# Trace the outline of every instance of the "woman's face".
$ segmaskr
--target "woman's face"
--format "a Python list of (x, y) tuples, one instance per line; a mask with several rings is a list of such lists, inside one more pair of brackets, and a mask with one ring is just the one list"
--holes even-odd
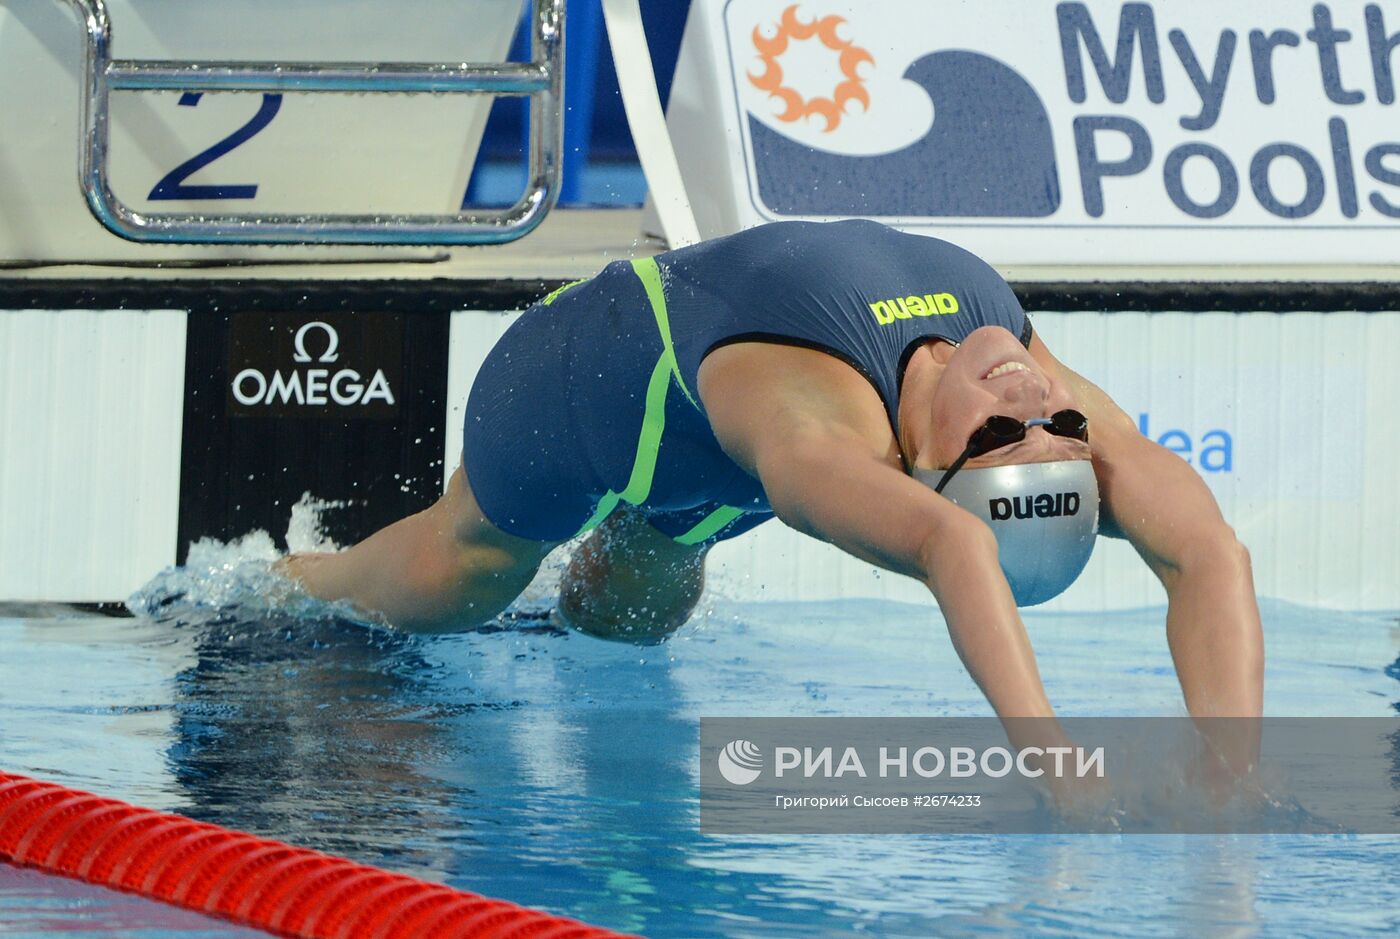
[[(1022, 420), (1049, 416), (1060, 410), (1079, 406), (1067, 387), (1051, 378), (1014, 336), (1003, 327), (989, 326), (976, 329), (955, 349), (942, 344), (934, 350), (935, 360), (944, 363), (931, 399), (931, 446), (917, 455), (917, 465), (932, 468), (946, 468), (964, 451), (971, 436), (992, 415), (1003, 415)], [(968, 467), (1090, 458), (1087, 443), (1050, 434), (1042, 427), (1031, 427), (1024, 440), (968, 461)]]

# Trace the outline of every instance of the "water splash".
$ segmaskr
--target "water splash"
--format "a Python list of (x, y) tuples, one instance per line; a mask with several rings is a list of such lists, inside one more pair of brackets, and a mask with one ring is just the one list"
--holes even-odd
[[(283, 555), (268, 532), (258, 529), (227, 542), (204, 537), (191, 545), (185, 564), (164, 569), (126, 599), (129, 611), (159, 621), (193, 626), (214, 620), (247, 622), (271, 618), (316, 622), (345, 621), (366, 625), (378, 625), (374, 619), (347, 602), (329, 602), (310, 596), (275, 567)], [(308, 491), (293, 507), (285, 539), (292, 552), (341, 550), (322, 530), (321, 518), (325, 510), (340, 507), (345, 503), (315, 499)]]
[(327, 510), (345, 507), (348, 503), (342, 500), (322, 500), (314, 497), (307, 490), (292, 508), (285, 539), (290, 553), (321, 552), (336, 552), (342, 550), (341, 546), (325, 534), (322, 525), (322, 516)]

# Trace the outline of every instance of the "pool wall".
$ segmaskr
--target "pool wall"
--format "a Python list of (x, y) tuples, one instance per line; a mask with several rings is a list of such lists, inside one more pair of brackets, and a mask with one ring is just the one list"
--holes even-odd
[[(190, 543), (205, 536), (227, 540), (261, 529), (281, 540), (302, 494), (340, 506), (323, 514), (327, 534), (342, 545), (431, 502), (460, 458), (462, 408), (479, 363), (519, 309), (558, 281), (511, 277), (450, 279), (384, 272), (348, 279), (321, 265), (308, 278), (146, 275), (116, 279), (0, 279), (0, 420), (6, 457), (0, 464), (0, 600), (117, 602), (161, 568), (182, 561)], [(1113, 309), (1112, 291), (1095, 284), (1092, 302), (1020, 285), (1037, 329), (1056, 354), (1113, 395), (1146, 434), (1193, 463), (1252, 552), (1260, 594), (1314, 606), (1371, 609), (1400, 607), (1400, 497), (1391, 472), (1400, 454), (1393, 432), (1400, 377), (1387, 361), (1400, 343), (1400, 312), (1344, 310), (1322, 313), (1281, 302), (1273, 309), (1232, 310), (1227, 287), (1196, 311), (1151, 308), (1152, 287), (1138, 283), (1132, 309)], [(927, 598), (922, 585), (871, 568), (775, 522), (715, 550), (711, 586), (734, 599)], [(1120, 609), (1161, 602), (1161, 590), (1125, 544), (1103, 540), (1084, 578), (1049, 608), (1064, 610)]]

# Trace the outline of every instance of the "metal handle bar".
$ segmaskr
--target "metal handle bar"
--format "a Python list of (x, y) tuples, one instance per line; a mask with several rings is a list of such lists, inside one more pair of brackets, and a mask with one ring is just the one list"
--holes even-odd
[[(77, 9), (87, 35), (82, 113), (83, 149), (78, 181), (93, 214), (104, 226), (121, 237), (142, 242), (261, 244), (362, 244), (403, 245), (500, 243), (518, 238), (537, 227), (557, 200), (561, 178), (565, 0), (533, 0), (532, 62), (524, 63), (457, 64), (220, 62), (116, 60), (111, 58), (111, 27), (105, 0), (67, 0)], [(112, 194), (108, 179), (109, 97), (113, 90), (146, 90), (362, 93), (455, 93), (530, 96), (529, 182), (523, 196), (509, 209), (468, 214), (434, 215), (205, 215), (137, 212)]]

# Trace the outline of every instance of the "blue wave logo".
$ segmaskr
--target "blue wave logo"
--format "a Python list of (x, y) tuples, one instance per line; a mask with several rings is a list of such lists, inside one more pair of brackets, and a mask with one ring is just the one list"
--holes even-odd
[(1026, 79), (1008, 65), (984, 55), (966, 51), (940, 51), (923, 56), (910, 65), (902, 77), (922, 88), (934, 105), (935, 120), (926, 136), (891, 153), (863, 156), (818, 149), (796, 141), (748, 114), (759, 198), (768, 209), (780, 215), (1024, 218), (1047, 217), (1059, 209), (1061, 194), (1050, 123), (1044, 103)]

